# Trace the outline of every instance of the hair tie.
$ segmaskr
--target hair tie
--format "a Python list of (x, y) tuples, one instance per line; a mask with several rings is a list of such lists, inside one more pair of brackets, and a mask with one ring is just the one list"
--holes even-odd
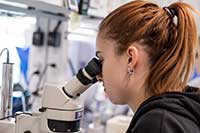
[(176, 16), (174, 9), (171, 9), (167, 7), (163, 7), (164, 10), (169, 14), (171, 18), (174, 18), (175, 14)]

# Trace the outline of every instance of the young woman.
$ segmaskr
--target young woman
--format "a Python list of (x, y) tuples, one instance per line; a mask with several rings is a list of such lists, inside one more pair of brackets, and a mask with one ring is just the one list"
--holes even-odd
[(195, 50), (197, 43), (197, 30), (191, 9), (194, 11), (196, 10), (187, 4), (179, 2), (173, 4), (168, 7), (163, 8), (153, 3), (141, 1), (134, 1), (120, 7), (112, 12), (104, 19), (100, 25), (99, 32), (97, 39), (97, 50), (96, 54), (102, 63), (102, 74), (98, 78), (102, 81), (105, 88), (105, 91), (112, 102), (116, 104), (128, 104), (135, 113), (127, 132), (140, 133), (200, 133), (200, 94), (196, 88), (186, 87), (194, 62)]

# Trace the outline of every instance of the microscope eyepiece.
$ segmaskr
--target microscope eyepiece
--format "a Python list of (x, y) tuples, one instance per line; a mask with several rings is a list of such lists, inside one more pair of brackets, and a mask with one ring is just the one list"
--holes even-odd
[(90, 76), (94, 78), (95, 77), (100, 74), (101, 74), (102, 70), (102, 65), (98, 59), (94, 58), (87, 64), (87, 67), (86, 65), (85, 70)]
[(93, 83), (97, 82), (96, 76), (100, 74), (101, 74), (102, 70), (102, 65), (98, 59), (94, 58), (85, 66), (87, 67), (80, 69), (77, 75), (77, 77), (82, 84), (87, 85), (91, 83)]
[(68, 97), (73, 98), (79, 97), (80, 95), (81, 94), (86, 90), (93, 84), (97, 82), (97, 80), (96, 76), (100, 75), (102, 71), (102, 66), (99, 60), (95, 58), (89, 61), (89, 62), (84, 68), (80, 69), (74, 78), (70, 80), (67, 84), (62, 87), (63, 91)]

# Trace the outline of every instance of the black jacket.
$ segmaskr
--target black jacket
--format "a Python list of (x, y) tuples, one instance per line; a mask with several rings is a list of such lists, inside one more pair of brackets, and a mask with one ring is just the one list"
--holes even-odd
[(183, 93), (173, 92), (162, 94), (163, 95), (154, 96), (150, 98), (144, 102), (142, 104), (138, 109), (133, 118), (129, 127), (127, 131), (127, 133), (200, 133), (200, 93), (192, 91), (194, 89), (190, 87), (187, 89), (192, 92), (188, 92), (188, 91)]

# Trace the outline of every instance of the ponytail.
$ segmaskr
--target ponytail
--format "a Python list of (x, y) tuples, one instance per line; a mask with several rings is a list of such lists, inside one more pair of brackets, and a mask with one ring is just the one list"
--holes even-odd
[(151, 92), (156, 93), (162, 93), (168, 91), (183, 91), (183, 90), (187, 83), (190, 77), (191, 70), (193, 69), (195, 55), (195, 51), (197, 43), (197, 30), (194, 18), (190, 10), (189, 9), (196, 11), (194, 8), (187, 4), (179, 2), (173, 4), (168, 7), (171, 11), (173, 11), (175, 15), (174, 18), (170, 18), (174, 24), (174, 29), (169, 30), (168, 34), (173, 37), (167, 41), (166, 42), (171, 44), (172, 45), (160, 58), (152, 68), (150, 76), (148, 82), (150, 86)]
[[(150, 66), (150, 73), (146, 80), (147, 90), (151, 95), (163, 93), (169, 91), (182, 91), (186, 85), (190, 76), (191, 71), (193, 68), (194, 63), (195, 51), (197, 43), (197, 29), (193, 15), (191, 10), (197, 12), (193, 7), (187, 4), (180, 2), (175, 3), (167, 7), (163, 8), (153, 3), (138, 0), (140, 1), (133, 1), (118, 8), (110, 14), (104, 19), (100, 25), (99, 31), (103, 33), (106, 38), (110, 38), (117, 41), (117, 53), (121, 54), (134, 42), (139, 42), (140, 45), (144, 45), (148, 48), (147, 52), (148, 52), (150, 58), (149, 62)], [(142, 42), (139, 40), (143, 40)]]

